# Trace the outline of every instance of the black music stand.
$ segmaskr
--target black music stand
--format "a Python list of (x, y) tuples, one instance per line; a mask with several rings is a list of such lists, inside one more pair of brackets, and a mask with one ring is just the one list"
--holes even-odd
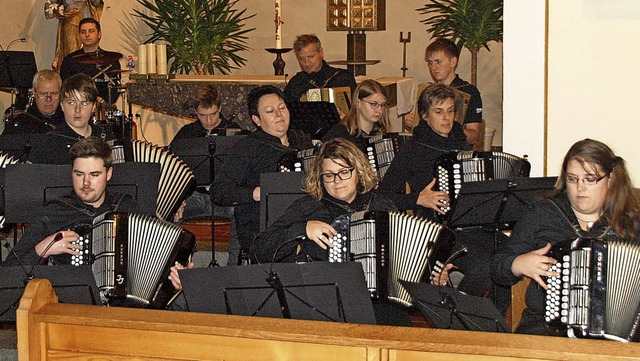
[(294, 201), (306, 194), (302, 189), (304, 174), (301, 172), (287, 172), (285, 173), (275, 172), (273, 173), (262, 173), (260, 179), (260, 231), (263, 231), (279, 218)]
[(296, 129), (299, 129), (308, 134), (314, 139), (320, 139), (336, 124), (340, 121), (340, 116), (335, 104), (328, 102), (323, 102), (311, 101), (309, 102), (292, 102), (287, 105), (289, 109), (291, 117), (291, 126)]
[(496, 308), (492, 301), (486, 298), (467, 295), (449, 287), (432, 285), (427, 283), (416, 283), (400, 280), (401, 284), (405, 287), (414, 300), (414, 304), (430, 321), (435, 328), (492, 332), (511, 332), (504, 318)]
[(525, 208), (543, 194), (552, 190), (555, 183), (556, 177), (529, 178), (525, 177), (517, 177), (510, 179), (502, 179), (463, 183), (458, 195), (452, 203), (452, 207), (447, 216), (445, 223), (451, 228), (487, 227), (492, 230), (500, 230), (512, 228), (522, 214)]
[(16, 99), (12, 99), (11, 114), (15, 108), (26, 108), (28, 101), (28, 89), (32, 87), (32, 80), (37, 71), (37, 67), (35, 59), (34, 53), (29, 51), (0, 51), (0, 87), (13, 89), (12, 94), (18, 95)]
[(0, 87), (9, 88), (31, 88), (33, 77), (37, 71), (37, 67), (35, 59), (34, 53), (29, 51), (0, 51)]
[(0, 150), (23, 162), (27, 161), (28, 156), (31, 148), (30, 135), (20, 134), (12, 134), (10, 135), (0, 135)]
[[(370, 297), (365, 282), (361, 264), (354, 262), (337, 263), (321, 262), (302, 264), (288, 263), (272, 264), (271, 270), (264, 269), (265, 265), (233, 266), (214, 268), (203, 268), (179, 271), (184, 293), (190, 311), (211, 313), (313, 320), (370, 324), (375, 324), (375, 317)], [(270, 270), (280, 276), (277, 280), (270, 279)], [(280, 289), (271, 285), (280, 283)]]
[[(245, 135), (224, 136), (210, 135), (211, 136), (196, 138), (186, 138), (173, 140), (171, 144), (171, 151), (176, 155), (182, 159), (193, 172), (198, 186), (210, 186), (215, 178), (215, 174), (216, 169), (221, 169), (231, 155), (231, 150), (237, 141), (245, 137)], [(211, 199), (211, 247), (212, 259), (209, 266), (218, 266), (215, 256), (215, 218), (214, 209), (215, 205)]]
[[(63, 195), (67, 195), (72, 192), (71, 177), (71, 165), (31, 164), (13, 164), (6, 167), (5, 174), (5, 198), (7, 223), (30, 223), (38, 218), (39, 211), (46, 203)], [(131, 163), (113, 164), (113, 178), (108, 182), (107, 189), (112, 192), (130, 194), (139, 204), (141, 213), (149, 215), (155, 215), (158, 181), (160, 177), (160, 165), (155, 163)]]
[(60, 303), (98, 305), (102, 304), (90, 265), (79, 267), (67, 265), (57, 265), (55, 266), (43, 266), (7, 267), (0, 267), (0, 322), (15, 322), (16, 312), (19, 302), (28, 281), (33, 278), (45, 278), (49, 280), (54, 288)]

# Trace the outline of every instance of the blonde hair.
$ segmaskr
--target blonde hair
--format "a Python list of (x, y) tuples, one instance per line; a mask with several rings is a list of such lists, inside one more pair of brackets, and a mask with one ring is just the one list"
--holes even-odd
[(356, 145), (349, 141), (342, 138), (336, 138), (322, 144), (318, 152), (312, 162), (310, 169), (305, 176), (303, 190), (315, 199), (318, 200), (322, 199), (324, 188), (322, 180), (322, 164), (325, 159), (330, 159), (346, 166), (354, 168), (353, 171), (358, 178), (358, 185), (357, 189), (359, 193), (367, 193), (376, 187), (378, 183), (378, 177), (364, 154)]
[[(361, 82), (356, 88), (352, 96), (352, 103), (349, 112), (343, 121), (347, 128), (350, 135), (357, 136), (361, 131), (358, 126), (358, 109), (357, 102), (374, 94), (380, 94), (387, 98), (387, 94), (385, 89), (378, 81), (367, 79)], [(389, 127), (387, 113), (386, 109), (382, 112), (382, 117), (378, 123), (374, 126), (374, 130), (378, 130), (383, 135)]]

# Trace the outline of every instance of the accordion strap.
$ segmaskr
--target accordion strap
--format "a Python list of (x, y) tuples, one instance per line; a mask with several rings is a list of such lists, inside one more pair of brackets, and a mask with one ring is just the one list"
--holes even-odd
[[(66, 195), (60, 197), (57, 199), (52, 201), (52, 203), (64, 204), (65, 205), (73, 208), (89, 216), (96, 216), (96, 212), (94, 210), (90, 209), (84, 204), (79, 204), (73, 197)], [(120, 204), (126, 195), (125, 193), (122, 194), (110, 195), (109, 200), (111, 201), (111, 205), (110, 209), (116, 212)]]

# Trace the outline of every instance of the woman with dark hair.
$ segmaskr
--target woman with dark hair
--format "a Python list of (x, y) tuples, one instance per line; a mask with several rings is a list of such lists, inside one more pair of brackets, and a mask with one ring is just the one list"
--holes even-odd
[(527, 291), (526, 301), (527, 305), (521, 321), (516, 330), (521, 333), (546, 335), (544, 316), (545, 293), (546, 285), (542, 277), (559, 276), (548, 269), (557, 261), (547, 255), (553, 245), (561, 241), (570, 240), (579, 237), (622, 241), (636, 243), (640, 243), (640, 199), (634, 190), (623, 159), (615, 154), (607, 145), (596, 140), (586, 139), (573, 144), (566, 155), (554, 190), (549, 197), (533, 204), (518, 223), (505, 247), (494, 258), (492, 276), (497, 283), (508, 285), (514, 284), (525, 276), (535, 281), (531, 283)]
[(383, 86), (375, 80), (368, 79), (361, 82), (356, 88), (352, 96), (352, 103), (349, 112), (342, 121), (330, 129), (324, 136), (322, 142), (337, 138), (345, 138), (357, 144), (362, 140), (380, 134), (384, 134), (389, 125), (387, 115), (387, 95)]
[[(333, 219), (344, 214), (367, 210), (391, 211), (396, 209), (392, 202), (374, 191), (379, 179), (361, 150), (355, 144), (340, 138), (323, 143), (311, 164), (311, 168), (305, 177), (303, 190), (308, 194), (293, 203), (278, 220), (262, 233), (254, 245), (251, 254), (261, 262), (283, 262), (315, 260), (327, 260), (327, 247), (333, 246), (330, 238), (338, 233), (330, 224)], [(298, 252), (297, 243), (288, 241), (303, 235), (314, 243), (304, 242)]]

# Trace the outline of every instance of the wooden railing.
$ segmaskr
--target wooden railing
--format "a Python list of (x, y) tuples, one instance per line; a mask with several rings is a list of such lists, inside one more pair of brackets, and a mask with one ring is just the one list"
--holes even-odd
[(49, 281), (37, 279), (30, 282), (26, 289), (17, 314), (18, 348), (20, 360), (51, 360), (90, 359), (113, 360), (133, 359), (156, 360), (364, 360), (372, 361), (463, 360), (632, 360), (640, 358), (640, 346), (606, 341), (569, 339), (549, 337), (383, 326), (377, 326), (192, 313), (79, 305), (59, 304)]

